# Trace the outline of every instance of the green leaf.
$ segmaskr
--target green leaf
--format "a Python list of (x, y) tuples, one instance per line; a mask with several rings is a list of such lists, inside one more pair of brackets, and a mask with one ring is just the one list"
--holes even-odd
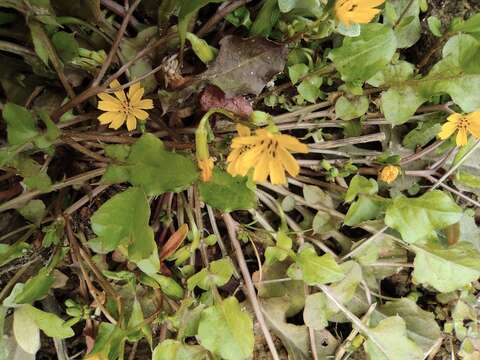
[(153, 230), (149, 227), (150, 209), (144, 190), (136, 187), (132, 187), (121, 193), (115, 195), (101, 206), (94, 214), (91, 218), (92, 229), (98, 237), (95, 240), (94, 247), (103, 253), (112, 251), (117, 248), (126, 255), (131, 261), (136, 262), (148, 258), (151, 254), (157, 250), (153, 235)]
[(467, 285), (476, 280), (480, 277), (480, 253), (470, 243), (462, 242), (448, 248), (444, 248), (436, 244), (429, 244), (422, 246), (413, 246), (416, 256), (414, 262), (414, 267), (413, 278), (414, 282), (431, 286), (438, 291), (445, 293), (459, 289)]
[(189, 278), (187, 282), (189, 291), (191, 291), (197, 286), (204, 290), (208, 290), (215, 286), (222, 286), (226, 284), (230, 279), (234, 272), (234, 268), (232, 262), (228, 257), (223, 259), (214, 261), (210, 263), (209, 268), (205, 268), (195, 274)]
[(413, 301), (407, 298), (403, 298), (401, 299), (387, 302), (377, 307), (370, 317), (370, 326), (376, 326), (379, 322), (388, 317), (398, 315), (405, 321), (408, 338), (413, 341), (422, 348), (422, 350), (425, 354), (434, 345), (441, 336), (441, 331), (439, 326), (436, 321), (433, 313), (422, 309)]
[(419, 122), (416, 128), (412, 130), (404, 137), (402, 141), (402, 145), (409, 149), (414, 150), (418, 147), (422, 147), (427, 144), (437, 136), (441, 129), (441, 124), (435, 120), (430, 121)]
[(207, 355), (205, 349), (200, 346), (196, 345), (188, 345), (176, 340), (170, 339), (166, 339), (157, 345), (153, 352), (152, 356), (152, 360), (203, 360)]
[(462, 208), (457, 205), (446, 193), (438, 190), (433, 190), (417, 198), (408, 198), (402, 195), (397, 196), (386, 210), (385, 223), (401, 233), (403, 240), (412, 243), (423, 241), (427, 239), (436, 238), (436, 231), (442, 229), (459, 221), (462, 216)]
[(168, 296), (174, 299), (182, 299), (184, 294), (183, 288), (174, 280), (172, 278), (159, 274), (151, 273), (147, 276), (153, 278), (158, 285), (162, 291), (164, 293)]
[(306, 64), (300, 63), (288, 67), (288, 71), (289, 77), (291, 81), (294, 85), (303, 77), (309, 72), (309, 68)]
[(342, 95), (335, 103), (335, 112), (337, 117), (343, 120), (351, 120), (363, 116), (367, 111), (369, 106), (369, 102), (367, 96), (361, 96), (355, 97), (350, 99)]
[(396, 82), (400, 82), (405, 81), (412, 78), (414, 74), (415, 70), (415, 66), (408, 62), (401, 60), (393, 64), (389, 64), (382, 70), (378, 72), (366, 82), (373, 86), (377, 87), (381, 86), (385, 84), (390, 84)]
[(344, 224), (348, 226), (355, 226), (362, 223), (366, 221), (378, 219), (385, 212), (385, 208), (391, 203), (391, 199), (385, 199), (379, 196), (372, 196), (360, 195), (357, 201), (353, 202), (349, 208), (344, 220)]
[(144, 317), (142, 308), (139, 301), (136, 296), (133, 302), (131, 315), (128, 324), (128, 329), (133, 329), (139, 326), (141, 328), (134, 332), (130, 332), (127, 337), (129, 341), (134, 342), (141, 340), (145, 336), (151, 347), (152, 343), (152, 333), (151, 329), (148, 324), (142, 324), (144, 321)]
[(189, 24), (195, 15), (197, 11), (206, 5), (210, 3), (219, 3), (225, 0), (179, 0), (179, 8), (180, 8), (178, 16), (179, 19), (178, 24), (178, 29), (181, 47), (183, 47), (185, 43), (186, 35)]
[(476, 60), (480, 53), (480, 43), (473, 36), (466, 34), (459, 34), (449, 39), (443, 50), (443, 59), (434, 66), (427, 76), (421, 79), (414, 79), (400, 82), (393, 80), (388, 90), (382, 94), (381, 103), (382, 111), (388, 121), (395, 125), (403, 124), (413, 115), (418, 107), (434, 96), (448, 94), (457, 105), (465, 112), (475, 111), (480, 103), (480, 66)]
[(214, 60), (218, 52), (217, 49), (211, 46), (204, 40), (198, 37), (194, 33), (187, 32), (186, 37), (189, 41), (191, 43), (192, 49), (199, 59), (205, 64), (207, 64)]
[(39, 134), (36, 125), (36, 120), (26, 108), (12, 103), (6, 103), (3, 109), (2, 115), (7, 124), (7, 131), (8, 133), (7, 138), (10, 145), (18, 145), (23, 144), (31, 140)]
[(46, 213), (46, 208), (42, 200), (35, 199), (30, 201), (25, 205), (22, 208), (18, 209), (19, 213), (26, 219), (33, 223), (38, 223), (42, 220)]
[(301, 97), (306, 100), (312, 103), (315, 103), (317, 99), (321, 96), (322, 92), (321, 93), (320, 86), (322, 85), (323, 79), (318, 76), (311, 76), (304, 80), (297, 86), (297, 90)]
[[(391, 26), (396, 25), (394, 29), (398, 48), (408, 48), (415, 44), (419, 39), (421, 35), (421, 26), (419, 16), (420, 10), (418, 0), (389, 0), (388, 5), (393, 7), (395, 11), (395, 16), (391, 18), (387, 17), (384, 17), (384, 24)], [(401, 15), (402, 19), (397, 25), (397, 23)]]
[(21, 348), (26, 352), (30, 354), (35, 354), (39, 350), (41, 345), (40, 340), (40, 330), (36, 323), (30, 316), (30, 314), (26, 307), (22, 307), (16, 308), (13, 315), (13, 332), (16, 341)]
[(341, 73), (342, 79), (346, 82), (362, 82), (370, 78), (385, 67), (391, 60), (396, 50), (396, 39), (393, 30), (386, 26), (381, 24), (376, 23), (362, 26), (361, 36), (352, 38), (344, 38), (342, 46), (334, 49), (330, 52), (329, 57), (333, 62), (337, 70)]
[(52, 42), (57, 52), (61, 59), (65, 62), (69, 62), (78, 56), (79, 56), (79, 46), (75, 38), (74, 34), (61, 31), (57, 31), (52, 37)]
[(480, 14), (476, 13), (467, 20), (466, 21), (462, 21), (457, 23), (452, 26), (452, 31), (455, 31), (467, 33), (476, 33), (480, 32)]
[(28, 280), (24, 285), (21, 291), (16, 295), (15, 300), (15, 304), (30, 304), (37, 300), (44, 298), (47, 294), (50, 288), (54, 284), (55, 278), (51, 274), (51, 270), (48, 268), (42, 268), (39, 273)]
[(441, 37), (442, 36), (441, 25), (442, 25), (440, 19), (436, 16), (431, 16), (427, 18), (427, 23), (429, 28), (433, 35), (437, 37)]
[(98, 328), (97, 334), (96, 334), (94, 346), (92, 350), (84, 360), (105, 359), (118, 359), (120, 354), (123, 351), (125, 334), (123, 330), (113, 324), (109, 323), (101, 322)]
[[(380, 321), (376, 327), (370, 329), (370, 338), (364, 343), (364, 347), (371, 360), (403, 360), (407, 359), (412, 360), (423, 360), (423, 353), (419, 346), (417, 345), (407, 337), (407, 332), (405, 322), (400, 316), (392, 316)], [(381, 350), (376, 344), (380, 344), (383, 350)]]
[(291, 12), (292, 14), (309, 17), (320, 17), (323, 12), (323, 6), (320, 2), (320, 0), (278, 0), (278, 4), (279, 8), (282, 13), (287, 13)]
[(261, 8), (250, 30), (250, 35), (255, 36), (269, 36), (273, 28), (278, 21), (280, 16), (280, 10), (278, 6), (278, 0), (264, 0)]
[(254, 344), (253, 323), (247, 311), (242, 311), (240, 305), (235, 297), (230, 297), (217, 304), (209, 307), (202, 311), (198, 332), (198, 337), (202, 346), (224, 359), (229, 360), (241, 360), (251, 358)]
[(196, 167), (192, 160), (183, 155), (171, 152), (166, 150), (162, 141), (152, 134), (146, 133), (131, 147), (131, 151), (126, 161), (127, 165), (110, 165), (109, 169), (115, 169), (125, 175), (124, 169), (128, 174), (128, 180), (132, 185), (142, 187), (148, 196), (157, 196), (170, 191), (177, 192), (182, 191), (189, 187), (198, 177), (198, 172)]
[[(306, 325), (317, 330), (322, 330), (328, 325), (328, 321), (334, 321), (333, 316), (341, 310), (321, 292), (320, 292), (314, 294), (308, 295), (305, 302), (305, 306), (303, 316)], [(348, 304), (354, 296), (359, 283), (362, 281), (362, 271), (360, 266), (354, 261), (349, 261), (342, 264), (341, 267), (345, 274), (345, 278), (330, 287), (331, 291), (335, 294), (337, 299), (343, 304)]]
[(404, 123), (410, 119), (416, 111), (427, 99), (422, 93), (416, 91), (414, 87), (406, 85), (397, 87), (393, 87), (382, 93), (381, 98), (381, 108), (382, 112), (385, 116), (386, 120), (395, 125), (399, 125)]
[(35, 51), (38, 56), (47, 67), (49, 63), (49, 54), (48, 43), (49, 39), (48, 39), (41, 23), (37, 21), (30, 21), (28, 25), (29, 25), (31, 35), (34, 46)]
[(25, 255), (30, 248), (30, 245), (24, 242), (20, 242), (10, 245), (4, 244), (0, 244), (0, 267), (7, 263), (15, 259)]
[(330, 195), (317, 186), (309, 185), (303, 185), (303, 196), (307, 204), (312, 206), (319, 205), (328, 206), (326, 207), (334, 208), (333, 200)]
[(45, 312), (27, 304), (20, 306), (20, 308), (26, 317), (27, 316), (35, 322), (35, 323), (47, 336), (60, 339), (68, 338), (74, 335), (73, 330), (60, 318), (56, 315), (52, 313)]
[(360, 175), (355, 175), (350, 182), (349, 187), (345, 196), (345, 202), (352, 202), (359, 194), (372, 195), (376, 194), (378, 191), (378, 186), (377, 182), (373, 179), (364, 177)]
[(313, 219), (312, 227), (315, 234), (325, 234), (337, 228), (336, 223), (332, 217), (327, 213), (323, 211), (318, 211), (314, 218)]
[(214, 208), (227, 212), (238, 210), (245, 210), (254, 208), (256, 203), (255, 193), (250, 187), (248, 178), (238, 176), (234, 177), (222, 170), (215, 168), (213, 172), (213, 178), (208, 182), (201, 182), (198, 184), (200, 195), (203, 201)]
[(305, 245), (298, 253), (295, 263), (291, 265), (287, 271), (287, 275), (291, 278), (297, 280), (302, 280), (309, 285), (321, 284), (325, 284), (338, 281), (344, 278), (344, 274), (340, 266), (336, 262), (332, 255), (328, 253), (321, 256), (317, 255), (314, 248), (309, 245)]

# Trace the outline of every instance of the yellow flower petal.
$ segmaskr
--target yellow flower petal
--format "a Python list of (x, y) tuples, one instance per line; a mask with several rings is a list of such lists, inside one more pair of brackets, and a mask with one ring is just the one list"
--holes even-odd
[(381, 11), (375, 8), (384, 3), (384, 0), (336, 0), (334, 8), (335, 15), (339, 21), (348, 26), (349, 26), (353, 23), (361, 24), (368, 23)]
[(101, 100), (106, 101), (116, 102), (120, 104), (120, 100), (113, 96), (107, 93), (100, 93), (97, 95)]
[(388, 165), (383, 168), (380, 172), (378, 176), (379, 180), (383, 181), (389, 184), (395, 181), (396, 179), (400, 173), (400, 168), (397, 166), (392, 165)]
[[(114, 92), (115, 96), (120, 100), (123, 102), (127, 102), (127, 98), (124, 91), (123, 90), (119, 90), (119, 91)], [(120, 87), (122, 85), (117, 81), (119, 80), (113, 80), (109, 85), (112, 89)]]
[[(129, 100), (133, 107), (134, 106), (139, 106), (140, 103), (144, 94), (144, 89), (138, 84), (138, 86), (132, 90), (132, 88), (129, 89)], [(135, 83), (132, 87), (136, 85)]]
[(102, 125), (105, 125), (115, 121), (121, 121), (124, 117), (125, 116), (124, 113), (120, 112), (108, 112), (101, 114), (98, 118), (98, 119)]
[(268, 155), (264, 154), (260, 159), (256, 165), (255, 168), (253, 176), (253, 180), (256, 182), (265, 182), (267, 179), (269, 172), (269, 163), (270, 159)]
[(282, 148), (278, 148), (278, 156), (284, 167), (289, 174), (294, 177), (298, 175), (300, 170), (300, 168), (297, 161), (296, 160), (289, 152)]
[(148, 99), (144, 99), (136, 103), (135, 107), (141, 109), (147, 110), (149, 109), (153, 109), (154, 106), (153, 101), (154, 100)]
[(245, 137), (246, 136), (250, 136), (251, 134), (250, 128), (241, 124), (237, 124), (236, 127), (237, 133), (238, 131), (239, 136)]
[(149, 115), (146, 111), (136, 108), (135, 107), (132, 111), (132, 114), (138, 119), (142, 121), (146, 120), (149, 116)]
[(126, 119), (126, 115), (124, 114), (122, 114), (122, 116), (117, 118), (110, 123), (109, 127), (114, 129), (116, 130), (122, 126), (125, 123)]
[(285, 175), (285, 172), (281, 162), (274, 158), (269, 163), (270, 175), (270, 179), (272, 184), (277, 185), (286, 184), (287, 182)]
[(104, 111), (120, 111), (124, 108), (123, 107), (119, 102), (107, 101), (99, 101), (98, 104), (98, 109)]
[(309, 149), (307, 145), (302, 143), (296, 138), (292, 136), (288, 135), (277, 135), (276, 138), (280, 145), (293, 152), (304, 153), (308, 153)]
[(130, 131), (132, 131), (136, 129), (137, 124), (137, 120), (134, 115), (130, 114), (127, 117), (127, 129)]
[(256, 144), (261, 142), (261, 139), (257, 136), (245, 136), (243, 137), (237, 137), (232, 140), (232, 148), (241, 147), (247, 145), (256, 145)]
[(447, 117), (447, 121), (457, 124), (463, 117), (463, 115), (458, 113), (455, 113)]
[(442, 140), (444, 140), (450, 137), (457, 129), (457, 124), (454, 122), (450, 121), (445, 123), (442, 125), (442, 128), (438, 135), (438, 137)]
[(463, 129), (459, 129), (456, 139), (456, 142), (457, 146), (465, 146), (468, 142), (467, 132)]

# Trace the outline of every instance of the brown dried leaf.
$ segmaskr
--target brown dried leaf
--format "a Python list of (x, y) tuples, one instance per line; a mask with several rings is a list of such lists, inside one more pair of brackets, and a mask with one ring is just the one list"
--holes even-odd
[(174, 253), (176, 249), (180, 246), (185, 239), (188, 233), (189, 228), (187, 224), (183, 224), (176, 232), (172, 234), (165, 244), (163, 246), (159, 256), (161, 262)]
[(253, 111), (252, 105), (245, 97), (241, 96), (230, 97), (226, 97), (224, 92), (216, 86), (208, 85), (201, 93), (199, 97), (199, 102), (201, 111), (206, 112), (213, 108), (221, 108), (232, 112), (242, 117), (248, 117)]
[(246, 39), (231, 35), (224, 37), (220, 42), (221, 47), (218, 55), (214, 62), (209, 69), (200, 75), (200, 80), (205, 80), (217, 86), (223, 90), (228, 98), (237, 95), (253, 94), (258, 95), (272, 77), (283, 70), (285, 65), (288, 50), (286, 46), (269, 41), (263, 38), (256, 37)]

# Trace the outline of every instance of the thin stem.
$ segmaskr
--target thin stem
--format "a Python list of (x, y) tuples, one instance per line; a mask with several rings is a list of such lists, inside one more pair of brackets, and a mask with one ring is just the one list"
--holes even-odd
[(272, 356), (274, 360), (280, 360), (279, 356), (271, 335), (267, 326), (258, 300), (256, 294), (254, 286), (244, 257), (240, 243), (237, 238), (236, 233), (236, 229), (234, 221), (230, 214), (224, 212), (223, 217), (231, 242), (236, 254), (237, 259), (245, 284), (247, 295), (253, 308), (256, 317), (267, 343)]
[(343, 304), (326, 285), (317, 285), (328, 298), (342, 311), (347, 318), (351, 320), (354, 326), (355, 326), (371, 340), (380, 350), (388, 359), (388, 355), (386, 351), (383, 347), (374, 336), (372, 336), (370, 329), (356, 316), (346, 308)]
[(312, 144), (310, 146), (311, 149), (328, 149), (335, 148), (343, 146), (350, 145), (365, 143), (380, 141), (386, 140), (386, 136), (384, 132), (379, 132), (381, 133), (377, 133), (363, 136), (353, 137), (342, 139), (330, 141), (326, 141), (318, 143)]
[(136, 7), (140, 4), (141, 0), (136, 0), (132, 6), (129, 9), (123, 20), (121, 25), (118, 31), (115, 39), (105, 61), (102, 65), (101, 69), (92, 83), (92, 87), (95, 87), (99, 85), (109, 68), (120, 45), (120, 43), (125, 34), (126, 29)]
[(433, 190), (440, 186), (443, 182), (445, 180), (457, 169), (477, 150), (480, 146), (480, 140), (478, 140), (475, 144), (458, 162), (448, 171), (439, 179), (436, 182), (432, 187), (431, 190)]
[(232, 0), (227, 4), (223, 7), (218, 9), (218, 10), (202, 27), (196, 34), (199, 37), (203, 37), (207, 34), (212, 31), (216, 24), (220, 22), (224, 17), (238, 8), (243, 6), (253, 0)]
[(81, 184), (93, 178), (100, 176), (104, 174), (106, 170), (105, 168), (100, 168), (66, 179), (65, 181), (55, 184), (51, 187), (50, 191), (44, 191), (44, 192), (37, 190), (27, 192), (15, 198), (0, 205), (0, 212), (1, 212), (18, 207), (32, 199), (44, 193), (46, 193), (59, 190), (66, 187), (77, 184)]

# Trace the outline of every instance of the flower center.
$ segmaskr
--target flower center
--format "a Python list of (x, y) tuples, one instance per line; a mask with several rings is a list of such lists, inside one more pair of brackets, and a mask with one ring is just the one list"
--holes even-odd
[(464, 130), (468, 130), (469, 126), (470, 128), (471, 121), (468, 117), (464, 116), (462, 117), (461, 117), (457, 124), (458, 129)]
[(130, 101), (122, 101), (121, 103), (122, 107), (122, 111), (126, 114), (128, 114), (132, 112), (132, 107), (130, 103), (128, 102)]

